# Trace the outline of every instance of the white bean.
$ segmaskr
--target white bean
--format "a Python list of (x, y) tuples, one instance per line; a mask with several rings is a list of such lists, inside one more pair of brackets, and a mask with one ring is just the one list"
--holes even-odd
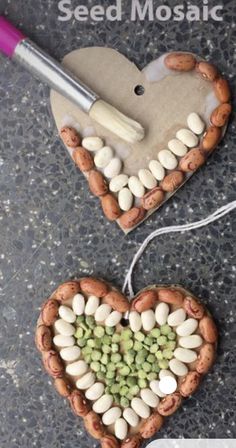
[(66, 373), (67, 373), (72, 376), (81, 376), (85, 374), (88, 370), (88, 366), (86, 362), (82, 360), (75, 362), (66, 366)]
[(142, 198), (143, 197), (145, 193), (145, 189), (143, 185), (139, 179), (135, 176), (131, 176), (128, 182), (128, 185), (130, 190), (134, 196), (138, 198)]
[(192, 148), (197, 146), (199, 141), (198, 137), (191, 131), (188, 129), (180, 129), (176, 134), (176, 138), (180, 140), (181, 142), (187, 146), (187, 147)]
[(184, 348), (191, 349), (200, 347), (203, 343), (203, 339), (198, 335), (189, 335), (191, 336), (181, 337), (179, 340), (179, 345)]
[(153, 408), (157, 407), (160, 401), (156, 394), (151, 390), (147, 388), (146, 389), (142, 389), (140, 393), (142, 400), (149, 406)]
[(152, 189), (156, 187), (157, 185), (157, 181), (151, 172), (147, 169), (141, 169), (138, 174), (140, 180), (144, 186), (145, 187), (148, 189)]
[(91, 372), (87, 372), (82, 378), (78, 379), (76, 383), (76, 387), (81, 390), (85, 390), (91, 388), (91, 387), (95, 382), (95, 375)]
[(160, 381), (156, 380), (154, 380), (150, 382), (150, 387), (151, 389), (158, 397), (163, 398), (167, 395), (161, 391), (159, 385)]
[(65, 321), (62, 319), (58, 319), (55, 323), (55, 328), (58, 333), (64, 336), (73, 336), (75, 332), (75, 327), (69, 323)]
[(108, 317), (112, 310), (111, 306), (106, 304), (101, 304), (97, 309), (95, 313), (95, 320), (98, 322), (104, 322)]
[(69, 362), (73, 362), (79, 359), (81, 352), (80, 348), (78, 346), (74, 346), (72, 347), (68, 347), (64, 348), (60, 351), (60, 355), (63, 360)]
[(138, 398), (133, 398), (131, 404), (131, 406), (138, 416), (144, 419), (145, 419), (149, 418), (150, 414), (150, 409), (142, 399)]
[(108, 146), (105, 146), (99, 150), (96, 154), (94, 158), (94, 162), (96, 166), (97, 167), (101, 169), (106, 167), (109, 163), (113, 157), (113, 152), (112, 148)]
[(188, 150), (186, 146), (180, 140), (176, 139), (171, 139), (168, 144), (168, 148), (177, 156), (181, 157), (185, 155), (186, 154)]
[(85, 307), (85, 314), (88, 316), (94, 315), (96, 311), (99, 306), (100, 300), (99, 302), (99, 298), (93, 295), (89, 297)]
[(158, 157), (158, 158), (160, 162), (163, 167), (169, 170), (172, 170), (176, 168), (178, 164), (178, 161), (172, 152), (168, 150), (163, 150), (159, 152)]
[(186, 337), (191, 335), (196, 330), (198, 326), (198, 322), (196, 319), (190, 318), (188, 319), (176, 328), (176, 331), (179, 336)]
[(107, 318), (105, 321), (105, 325), (108, 327), (114, 327), (119, 323), (122, 318), (122, 313), (121, 313), (117, 311), (113, 311)]
[(151, 331), (155, 326), (156, 321), (155, 319), (155, 315), (153, 311), (152, 310), (148, 310), (141, 313), (141, 317), (143, 328), (146, 331)]
[(76, 316), (72, 309), (67, 306), (61, 305), (59, 308), (58, 313), (59, 311), (59, 316), (65, 321), (69, 323), (74, 323), (76, 320)]
[(178, 326), (184, 322), (186, 318), (186, 313), (184, 309), (180, 308), (173, 312), (169, 315), (167, 320), (168, 324), (169, 325), (173, 327)]
[(129, 188), (124, 188), (119, 191), (118, 200), (120, 208), (123, 211), (129, 211), (131, 208), (133, 204), (133, 196)]
[(72, 307), (74, 312), (77, 316), (79, 316), (83, 315), (85, 307), (85, 300), (82, 294), (76, 294), (73, 299), (72, 303)]
[(173, 393), (177, 390), (178, 384), (177, 386), (177, 382), (175, 378), (170, 376), (165, 376), (167, 377), (162, 378), (159, 384), (159, 387), (161, 391), (165, 394), (169, 394)]
[(174, 376), (172, 372), (170, 370), (166, 369), (162, 369), (159, 373), (159, 376), (160, 380), (167, 376), (170, 376), (174, 378)]
[(122, 440), (126, 439), (128, 432), (128, 427), (127, 423), (123, 418), (119, 418), (115, 423), (115, 437), (116, 435), (117, 439)]
[(98, 137), (94, 136), (95, 137), (85, 137), (82, 141), (82, 146), (86, 149), (93, 152), (101, 149), (104, 145), (102, 139)]
[(106, 177), (111, 179), (112, 178), (117, 176), (120, 172), (122, 167), (122, 163), (120, 159), (118, 158), (113, 158), (105, 168), (104, 170), (104, 174)]
[(176, 359), (171, 359), (169, 363), (169, 366), (173, 373), (178, 376), (184, 376), (188, 373), (188, 369), (186, 365), (182, 362)]
[(104, 425), (108, 426), (114, 424), (118, 418), (119, 419), (121, 417), (122, 413), (121, 409), (117, 407), (114, 407), (105, 412), (102, 418)]
[(188, 349), (182, 348), (178, 348), (174, 351), (174, 355), (176, 359), (182, 362), (187, 363), (191, 363), (197, 360), (197, 354), (195, 351)]
[(105, 387), (103, 383), (101, 383), (97, 382), (88, 389), (85, 394), (86, 398), (92, 401), (98, 400), (103, 394), (105, 389)]
[(93, 411), (99, 414), (102, 414), (109, 410), (113, 402), (113, 397), (107, 393), (100, 398), (93, 404)]
[(135, 411), (131, 408), (126, 408), (123, 413), (123, 416), (128, 423), (131, 427), (137, 427), (139, 423), (139, 418)]
[(154, 177), (159, 181), (163, 180), (163, 179), (165, 176), (165, 171), (161, 163), (156, 160), (151, 160), (149, 164), (149, 168)]
[(156, 322), (161, 326), (161, 325), (165, 325), (167, 323), (167, 319), (169, 314), (169, 306), (165, 303), (159, 303), (156, 308), (155, 313)]
[(142, 327), (142, 322), (141, 317), (139, 313), (135, 311), (131, 311), (129, 317), (130, 327), (131, 329), (134, 333), (140, 331), (140, 330)]
[(53, 342), (57, 347), (70, 347), (74, 346), (75, 342), (75, 341), (74, 337), (70, 336), (66, 336), (60, 335), (59, 334), (55, 336), (54, 335)]
[(202, 134), (205, 128), (205, 124), (198, 114), (194, 112), (188, 116), (187, 121), (188, 127), (189, 127), (191, 131), (198, 135)]
[(128, 183), (129, 178), (128, 177), (126, 174), (121, 174), (113, 178), (110, 182), (109, 188), (112, 192), (116, 193), (123, 189)]

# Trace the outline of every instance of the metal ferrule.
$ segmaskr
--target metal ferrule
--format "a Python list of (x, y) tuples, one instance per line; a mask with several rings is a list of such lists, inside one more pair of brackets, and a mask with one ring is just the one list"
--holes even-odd
[(22, 64), (29, 71), (38, 78), (49, 85), (53, 89), (74, 103), (85, 112), (88, 114), (92, 106), (99, 98), (97, 95), (82, 83), (68, 70), (43, 51), (29, 39), (25, 39), (18, 44), (15, 50), (13, 58)]

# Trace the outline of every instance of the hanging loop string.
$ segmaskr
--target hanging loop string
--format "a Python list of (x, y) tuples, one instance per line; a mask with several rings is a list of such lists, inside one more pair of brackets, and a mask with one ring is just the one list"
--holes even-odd
[(132, 284), (132, 277), (133, 271), (137, 263), (146, 249), (148, 245), (154, 238), (165, 234), (190, 231), (196, 229), (206, 226), (220, 219), (229, 213), (236, 208), (236, 201), (232, 201), (232, 202), (220, 208), (206, 218), (199, 221), (187, 224), (170, 226), (158, 229), (151, 233), (143, 242), (134, 257), (132, 261), (124, 282), (123, 289), (123, 293), (125, 293), (127, 288), (131, 299), (134, 295), (134, 292)]

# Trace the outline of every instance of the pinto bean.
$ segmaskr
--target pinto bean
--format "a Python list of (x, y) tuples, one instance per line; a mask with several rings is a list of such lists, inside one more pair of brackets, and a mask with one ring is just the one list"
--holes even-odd
[(191, 317), (199, 320), (202, 319), (205, 312), (205, 309), (203, 305), (194, 298), (192, 297), (185, 297), (183, 305), (183, 307), (188, 315), (189, 316)]
[(72, 387), (69, 381), (65, 378), (56, 378), (54, 382), (54, 386), (57, 391), (62, 397), (67, 398), (70, 396), (72, 389)]
[(140, 313), (144, 311), (148, 310), (151, 308), (153, 308), (157, 301), (158, 300), (156, 291), (154, 290), (147, 290), (142, 292), (133, 300), (131, 309), (136, 311)]
[(70, 403), (73, 411), (77, 416), (85, 417), (88, 413), (90, 410), (89, 404), (85, 398), (83, 393), (77, 390), (74, 390), (71, 394), (69, 398)]
[(81, 139), (78, 133), (74, 128), (68, 126), (64, 126), (60, 131), (60, 136), (66, 146), (73, 148), (77, 147), (80, 145), (81, 141)]
[(57, 300), (61, 303), (63, 303), (72, 298), (78, 293), (80, 292), (80, 288), (79, 281), (74, 280), (76, 281), (69, 281), (64, 283), (59, 286), (53, 296), (53, 298)]
[(211, 368), (214, 362), (216, 354), (214, 345), (207, 343), (200, 349), (200, 351), (198, 359), (196, 363), (196, 369), (198, 373), (202, 374), (206, 374)]
[(92, 156), (91, 153), (84, 148), (82, 147), (78, 147), (77, 149), (76, 147), (73, 153), (73, 159), (76, 165), (82, 172), (86, 172), (92, 170), (94, 167), (94, 161)]
[(64, 366), (62, 361), (58, 353), (52, 350), (43, 353), (43, 363), (45, 368), (49, 375), (55, 378), (59, 378), (62, 377), (64, 370)]
[(102, 423), (101, 419), (95, 412), (91, 411), (85, 416), (84, 421), (85, 427), (92, 437), (96, 439), (102, 439), (105, 433), (105, 429)]
[(156, 432), (160, 430), (163, 425), (164, 421), (164, 418), (159, 413), (155, 412), (141, 425), (140, 429), (140, 433), (143, 439), (147, 439), (153, 436)]
[(95, 296), (103, 298), (104, 297), (108, 294), (109, 290), (109, 286), (103, 281), (95, 278), (89, 277), (85, 278), (83, 278), (80, 282), (80, 284), (82, 292), (89, 296), (90, 295), (95, 295)]
[(163, 302), (170, 304), (181, 306), (183, 302), (183, 296), (182, 292), (172, 289), (165, 288), (161, 289), (158, 289), (158, 299)]
[(41, 312), (41, 317), (42, 321), (46, 326), (50, 326), (53, 325), (56, 320), (58, 316), (58, 312), (59, 306), (57, 301), (52, 299), (49, 299), (43, 306)]
[(49, 351), (52, 347), (52, 336), (50, 328), (45, 325), (41, 325), (37, 327), (36, 332), (35, 342), (37, 347), (40, 352)]
[(181, 406), (182, 400), (180, 393), (176, 392), (175, 393), (168, 395), (161, 401), (157, 409), (158, 412), (163, 416), (169, 416), (175, 413), (180, 406)]
[(208, 316), (204, 316), (200, 321), (199, 324), (199, 329), (201, 334), (207, 343), (216, 343), (218, 338), (218, 333), (217, 328), (212, 318)]
[(184, 397), (188, 397), (194, 393), (198, 388), (200, 383), (201, 377), (201, 376), (198, 372), (194, 371), (190, 371), (181, 382), (181, 384), (179, 388), (180, 394)]
[(112, 290), (104, 297), (104, 303), (105, 303), (111, 306), (114, 310), (119, 312), (122, 313), (126, 312), (129, 310), (130, 306), (129, 302), (125, 296), (118, 291)]

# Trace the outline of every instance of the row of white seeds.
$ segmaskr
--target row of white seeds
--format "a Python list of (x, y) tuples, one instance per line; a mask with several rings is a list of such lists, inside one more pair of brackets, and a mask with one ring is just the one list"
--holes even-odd
[(156, 187), (158, 183), (164, 179), (165, 175), (165, 169), (172, 170), (178, 166), (178, 159), (174, 156), (182, 157), (187, 153), (188, 149), (198, 145), (199, 140), (198, 136), (205, 130), (205, 125), (197, 113), (191, 113), (188, 117), (187, 121), (189, 129), (181, 129), (176, 133), (176, 138), (169, 141), (168, 146), (169, 149), (165, 149), (159, 152), (158, 157), (159, 161), (155, 160), (151, 160), (149, 164), (149, 169), (139, 169), (138, 176), (129, 176), (125, 174), (121, 174), (122, 162), (118, 157), (114, 157), (114, 153), (111, 147), (105, 146), (101, 138), (97, 137), (85, 137), (82, 142), (83, 147), (92, 152), (96, 152), (94, 159), (95, 165), (100, 169), (104, 169), (104, 174), (107, 178), (111, 179), (109, 187), (111, 192), (118, 193), (118, 200), (121, 210), (128, 211), (133, 206), (134, 197), (141, 198), (145, 195), (145, 189), (150, 190)]

